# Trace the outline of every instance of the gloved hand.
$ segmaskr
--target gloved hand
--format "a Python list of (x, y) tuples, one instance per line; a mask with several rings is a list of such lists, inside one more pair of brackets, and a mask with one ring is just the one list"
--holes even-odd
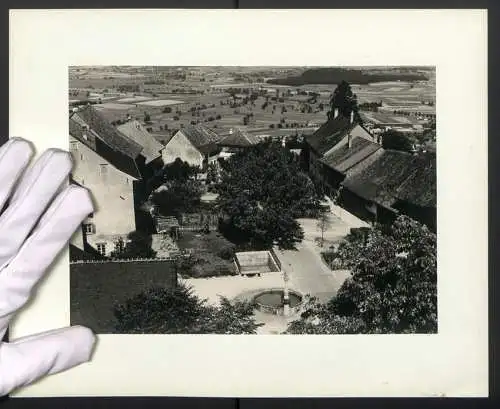
[[(73, 185), (65, 186), (72, 167), (71, 155), (63, 150), (50, 149), (43, 153), (31, 168), (27, 168), (33, 155), (33, 149), (30, 143), (20, 138), (12, 138), (0, 148), (0, 342), (4, 336), (13, 314), (26, 303), (34, 286), (80, 224), (94, 210), (87, 190)], [(0, 396), (7, 394), (15, 388), (29, 384), (43, 376), (59, 372), (89, 360), (95, 340), (93, 333), (87, 328), (76, 326), (30, 336), (0, 344)]]

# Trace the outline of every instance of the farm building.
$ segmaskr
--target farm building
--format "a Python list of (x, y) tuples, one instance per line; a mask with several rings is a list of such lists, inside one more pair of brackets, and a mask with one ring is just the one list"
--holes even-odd
[(138, 187), (141, 182), (138, 160), (143, 149), (140, 145), (125, 137), (111, 125), (102, 120), (92, 108), (88, 107), (71, 115), (69, 121), (69, 133), (70, 149), (74, 163), (72, 178), (73, 182), (90, 189), (93, 195), (96, 211), (85, 220), (82, 226), (82, 231), (74, 236), (72, 242), (75, 246), (83, 250), (89, 248), (105, 256), (116, 250), (120, 250), (128, 234), (136, 229), (134, 205)]
[(308, 161), (309, 172), (313, 174), (316, 178), (323, 180), (326, 186), (332, 189), (336, 189), (345, 176), (346, 172), (355, 164), (359, 161), (364, 159), (376, 150), (376, 138), (372, 135), (360, 124), (355, 121), (353, 115), (349, 118), (336, 114), (336, 116), (326, 122), (315, 132), (305, 138), (306, 146), (306, 157)]
[(130, 119), (122, 125), (117, 126), (117, 130), (131, 140), (142, 146), (141, 156), (141, 160), (138, 161), (140, 170), (144, 180), (148, 180), (158, 171), (164, 166), (164, 160), (165, 146), (156, 139), (139, 121)]
[(369, 160), (378, 150), (382, 149), (381, 145), (361, 136), (357, 137), (348, 134), (347, 140), (343, 140), (336, 145), (335, 148), (318, 161), (323, 165), (322, 172), (324, 182), (329, 191), (333, 193), (338, 190), (342, 182), (346, 177), (359, 168), (362, 164), (366, 164)]
[(220, 138), (218, 134), (203, 125), (193, 125), (181, 129), (167, 142), (162, 155), (165, 164), (174, 162), (177, 157), (193, 166), (197, 166), (203, 169), (208, 162), (209, 158), (218, 154), (220, 150), (217, 143)]
[(383, 149), (377, 136), (373, 136), (362, 126), (342, 116), (338, 116), (326, 122), (317, 132), (306, 138), (306, 145), (309, 157), (309, 171), (319, 177), (325, 187), (326, 192), (332, 196), (338, 197), (339, 203), (344, 209), (369, 222), (391, 222), (399, 214), (405, 214), (427, 225), (434, 230), (436, 226), (436, 166), (435, 154), (415, 155), (411, 153)]
[(219, 141), (218, 141), (217, 145), (222, 148), (222, 152), (230, 153), (234, 153), (241, 150), (254, 146), (261, 141), (259, 137), (251, 134), (239, 128), (235, 128), (230, 130), (230, 132)]
[(400, 151), (379, 149), (373, 156), (370, 163), (364, 163), (361, 168), (354, 172), (343, 181), (339, 199), (339, 203), (342, 207), (364, 220), (372, 222), (391, 223), (398, 214), (404, 214), (427, 225), (434, 232), (436, 228), (436, 155), (431, 153), (418, 155)]
[(165, 147), (152, 135), (148, 132), (140, 122), (136, 120), (129, 120), (129, 121), (118, 126), (117, 130), (144, 148), (141, 153), (145, 158), (145, 164), (147, 165), (154, 161), (162, 160), (162, 153)]

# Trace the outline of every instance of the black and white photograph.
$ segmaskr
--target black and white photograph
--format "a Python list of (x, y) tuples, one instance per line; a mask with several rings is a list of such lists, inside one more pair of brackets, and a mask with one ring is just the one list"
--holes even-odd
[(85, 325), (99, 334), (438, 334), (437, 282), (436, 69), (432, 66), (199, 66), (86, 65), (69, 67), (68, 107), (69, 148), (75, 162), (70, 182), (91, 189), (96, 211), (88, 217), (70, 244), (70, 280), (71, 324)]
[(482, 397), (488, 395), (488, 141), (487, 10), (296, 9), (278, 10), (91, 9), (87, 10), (16, 10), (10, 20), (9, 134), (32, 140), (37, 155), (52, 147), (70, 152), (74, 164), (67, 182), (88, 189), (94, 205), (8, 332), (11, 340), (69, 326), (83, 326), (95, 333), (97, 342), (91, 361), (61, 375), (53, 375), (19, 391), (18, 397), (88, 396), (309, 397)]

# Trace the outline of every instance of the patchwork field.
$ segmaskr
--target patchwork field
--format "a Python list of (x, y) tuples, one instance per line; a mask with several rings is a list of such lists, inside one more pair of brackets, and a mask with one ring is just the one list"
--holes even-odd
[(116, 102), (121, 103), (128, 103), (144, 101), (151, 99), (151, 97), (141, 96), (137, 96), (133, 97), (123, 98), (116, 101)]
[[(94, 74), (70, 79), (70, 88), (84, 88), (82, 92), (68, 96), (72, 100), (88, 98), (87, 93), (103, 95), (113, 92), (120, 92), (110, 102), (101, 97), (103, 103), (95, 106), (111, 121), (122, 120), (128, 115), (138, 119), (143, 119), (146, 113), (150, 118), (149, 128), (154, 134), (165, 135), (177, 129), (194, 124), (202, 124), (219, 132), (225, 132), (231, 128), (237, 126), (250, 131), (257, 130), (262, 134), (267, 130), (269, 135), (284, 134), (313, 130), (326, 121), (330, 97), (336, 85), (312, 84), (297, 87), (283, 86), (261, 82), (243, 82), (235, 78), (232, 82), (230, 72), (219, 77), (210, 75), (189, 76), (184, 80), (173, 78), (165, 78), (159, 81), (154, 81), (147, 75), (143, 77), (130, 74), (114, 76), (104, 69), (101, 76)], [(362, 85), (350, 84), (360, 104), (367, 102), (383, 102), (378, 112), (364, 112), (366, 118), (375, 123), (386, 123), (415, 124), (420, 123), (414, 115), (410, 117), (393, 112), (395, 111), (435, 113), (435, 107), (426, 104), (435, 101), (435, 82), (433, 77), (429, 82), (410, 82), (400, 81), (384, 82)], [(267, 107), (265, 96), (259, 96), (255, 101), (245, 104), (237, 97), (233, 99), (227, 88), (256, 89), (260, 87), (268, 92)], [(139, 92), (123, 92), (124, 87), (139, 86)], [(319, 94), (315, 101), (311, 101), (311, 95), (300, 95), (304, 92)], [(280, 99), (276, 99), (275, 90), (278, 90)], [(293, 91), (293, 95), (286, 94), (288, 90)]]
[(160, 107), (172, 105), (177, 105), (185, 103), (183, 102), (185, 101), (177, 100), (152, 100), (148, 101), (140, 102), (137, 104), (147, 106)]
[(127, 110), (133, 107), (132, 105), (124, 104), (113, 103), (109, 102), (111, 103), (106, 103), (95, 105), (100, 109), (123, 110)]
[(364, 118), (370, 122), (377, 124), (383, 123), (417, 124), (421, 122), (414, 117), (406, 117), (394, 115), (390, 115), (386, 113), (378, 112), (363, 112), (362, 115)]

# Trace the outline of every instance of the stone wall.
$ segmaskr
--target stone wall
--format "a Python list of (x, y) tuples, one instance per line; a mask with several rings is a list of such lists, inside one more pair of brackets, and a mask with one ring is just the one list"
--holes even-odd
[(71, 324), (88, 326), (95, 332), (99, 334), (114, 333), (114, 317), (113, 308), (116, 303), (124, 303), (127, 299), (153, 287), (173, 287), (177, 285), (177, 276), (174, 260), (153, 260), (91, 261), (70, 263), (70, 300)]

